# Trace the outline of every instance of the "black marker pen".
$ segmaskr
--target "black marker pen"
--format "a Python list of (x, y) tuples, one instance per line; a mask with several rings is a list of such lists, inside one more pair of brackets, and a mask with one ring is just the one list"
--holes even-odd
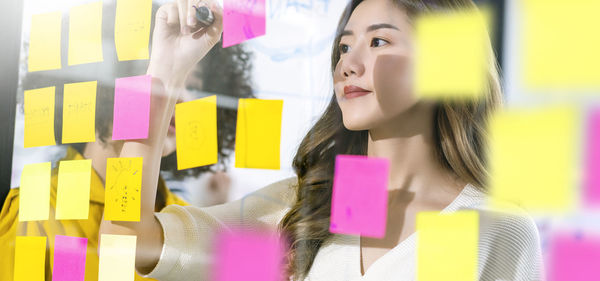
[(202, 6), (198, 7), (194, 5), (193, 7), (196, 11), (195, 16), (196, 20), (198, 21), (200, 25), (204, 27), (209, 26), (213, 23), (214, 19), (214, 17), (211, 10), (207, 7), (206, 6)]

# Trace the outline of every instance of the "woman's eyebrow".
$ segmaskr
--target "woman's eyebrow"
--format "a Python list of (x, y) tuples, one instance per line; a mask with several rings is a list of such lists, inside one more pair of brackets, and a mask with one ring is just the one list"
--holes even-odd
[[(389, 29), (399, 30), (399, 28), (391, 24), (383, 23), (379, 23), (381, 24), (375, 24), (371, 25), (366, 28), (366, 32), (371, 32), (380, 29), (388, 28)], [(341, 33), (340, 37), (343, 36), (349, 35), (353, 35), (354, 34), (352, 30), (343, 30)]]
[(381, 24), (374, 24), (369, 26), (366, 30), (367, 32), (371, 32), (376, 30), (386, 28), (390, 29), (399, 30), (399, 28), (391, 24), (383, 23), (379, 23)]

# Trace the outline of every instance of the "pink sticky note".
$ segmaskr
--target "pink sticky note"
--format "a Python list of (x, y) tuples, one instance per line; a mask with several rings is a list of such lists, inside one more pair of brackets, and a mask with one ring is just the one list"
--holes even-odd
[(265, 0), (224, 0), (223, 31), (223, 48), (228, 47), (265, 34), (266, 32), (265, 5)]
[(596, 108), (589, 113), (587, 124), (587, 136), (585, 158), (584, 193), (584, 202), (589, 206), (600, 206), (600, 108)]
[(53, 281), (83, 281), (85, 278), (85, 264), (86, 260), (87, 238), (71, 237), (69, 236), (55, 235), (54, 256), (54, 262), (52, 278)]
[(150, 111), (151, 85), (151, 75), (144, 75), (142, 76), (137, 76), (120, 78), (116, 79), (115, 84), (114, 112), (112, 140), (143, 139), (148, 138), (148, 131)]
[(364, 156), (346, 155), (338, 155), (336, 159), (333, 186), (330, 227), (330, 233), (352, 234), (380, 238), (385, 237), (388, 193), (387, 188), (389, 172), (389, 163), (388, 159), (368, 158)]
[(215, 266), (212, 281), (235, 281), (239, 280), (256, 281), (278, 281), (282, 280), (283, 258), (285, 245), (276, 233), (250, 231), (248, 230), (235, 230), (231, 232), (222, 232), (217, 236), (216, 247)]
[(577, 235), (570, 234), (557, 234), (552, 238), (550, 253), (550, 264), (548, 267), (548, 280), (553, 281), (569, 281), (600, 280), (600, 267), (598, 266), (600, 261), (600, 236), (594, 236), (581, 234)]

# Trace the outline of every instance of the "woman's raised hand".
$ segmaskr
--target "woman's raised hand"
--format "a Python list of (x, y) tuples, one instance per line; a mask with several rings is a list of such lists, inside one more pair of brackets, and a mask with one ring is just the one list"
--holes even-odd
[[(108, 221), (102, 220), (100, 227), (100, 234), (110, 234), (137, 235), (136, 262), (136, 268), (141, 272), (148, 273), (157, 263), (163, 247), (162, 227), (154, 216), (155, 208), (156, 195), (163, 145), (176, 102), (180, 94), (184, 89), (184, 83), (187, 76), (194, 67), (221, 38), (222, 28), (222, 10), (214, 0), (180, 0), (161, 6), (156, 15), (150, 61), (147, 73), (152, 76), (152, 92), (151, 109), (148, 138), (144, 139), (124, 142), (119, 157), (143, 157), (140, 222)], [(214, 21), (209, 27), (201, 27), (196, 23), (194, 6), (205, 5), (213, 12)]]
[[(182, 87), (186, 77), (195, 66), (221, 38), (222, 30), (222, 9), (215, 0), (178, 0), (175, 2), (169, 3), (160, 7), (156, 15), (152, 44), (152, 52), (148, 72), (152, 76), (161, 80), (166, 87)], [(213, 13), (214, 21), (210, 26), (202, 27), (195, 18), (195, 7), (206, 5)]]

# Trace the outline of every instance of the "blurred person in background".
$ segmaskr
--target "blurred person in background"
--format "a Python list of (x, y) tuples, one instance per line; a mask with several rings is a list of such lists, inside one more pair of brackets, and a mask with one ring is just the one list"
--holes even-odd
[[(98, 76), (95, 123), (96, 141), (88, 143), (65, 144), (67, 154), (59, 161), (91, 159), (93, 168), (90, 189), (90, 201), (89, 218), (85, 220), (55, 220), (58, 172), (58, 161), (54, 161), (52, 171), (49, 220), (18, 222), (19, 202), (19, 188), (11, 189), (0, 212), (0, 245), (2, 260), (0, 264), (0, 280), (13, 280), (14, 257), (16, 236), (47, 236), (46, 280), (52, 280), (52, 263), (55, 235), (61, 235), (88, 238), (85, 277), (86, 281), (98, 280), (98, 258), (97, 251), (99, 227), (104, 210), (104, 186), (107, 158), (118, 157), (124, 141), (112, 140), (112, 129), (114, 94), (114, 84), (102, 83)], [(237, 108), (219, 106), (217, 110), (218, 130), (218, 163), (179, 171), (177, 167), (175, 132), (175, 125), (173, 117), (163, 148), (161, 166), (161, 176), (158, 183), (155, 210), (159, 211), (170, 204), (189, 205), (189, 190), (184, 188), (169, 190), (162, 175), (174, 185), (185, 180), (202, 176), (207, 177), (206, 184), (195, 188), (203, 189), (203, 206), (226, 203), (228, 197), (231, 181), (226, 172), (228, 158), (234, 148), (237, 114)], [(224, 48), (219, 44), (211, 49), (202, 63), (198, 63), (186, 82), (187, 91), (178, 102), (190, 101), (198, 97), (199, 93), (216, 94), (230, 99), (249, 98), (254, 97), (250, 83), (252, 66), (250, 53), (240, 45)], [(80, 76), (61, 73), (61, 76), (44, 73), (28, 73), (22, 83), (22, 91), (56, 85), (55, 134), (59, 144), (62, 134), (62, 93), (64, 84), (69, 83), (82, 82)], [(119, 77), (139, 75), (145, 71), (134, 63), (126, 62), (109, 66), (115, 69), (109, 80)], [(106, 76), (106, 72), (96, 70), (115, 62), (107, 60), (103, 63), (81, 66), (98, 75)], [(154, 280), (149, 278), (144, 278), (135, 273), (135, 280)], [(104, 26), (105, 32), (111, 28)]]

